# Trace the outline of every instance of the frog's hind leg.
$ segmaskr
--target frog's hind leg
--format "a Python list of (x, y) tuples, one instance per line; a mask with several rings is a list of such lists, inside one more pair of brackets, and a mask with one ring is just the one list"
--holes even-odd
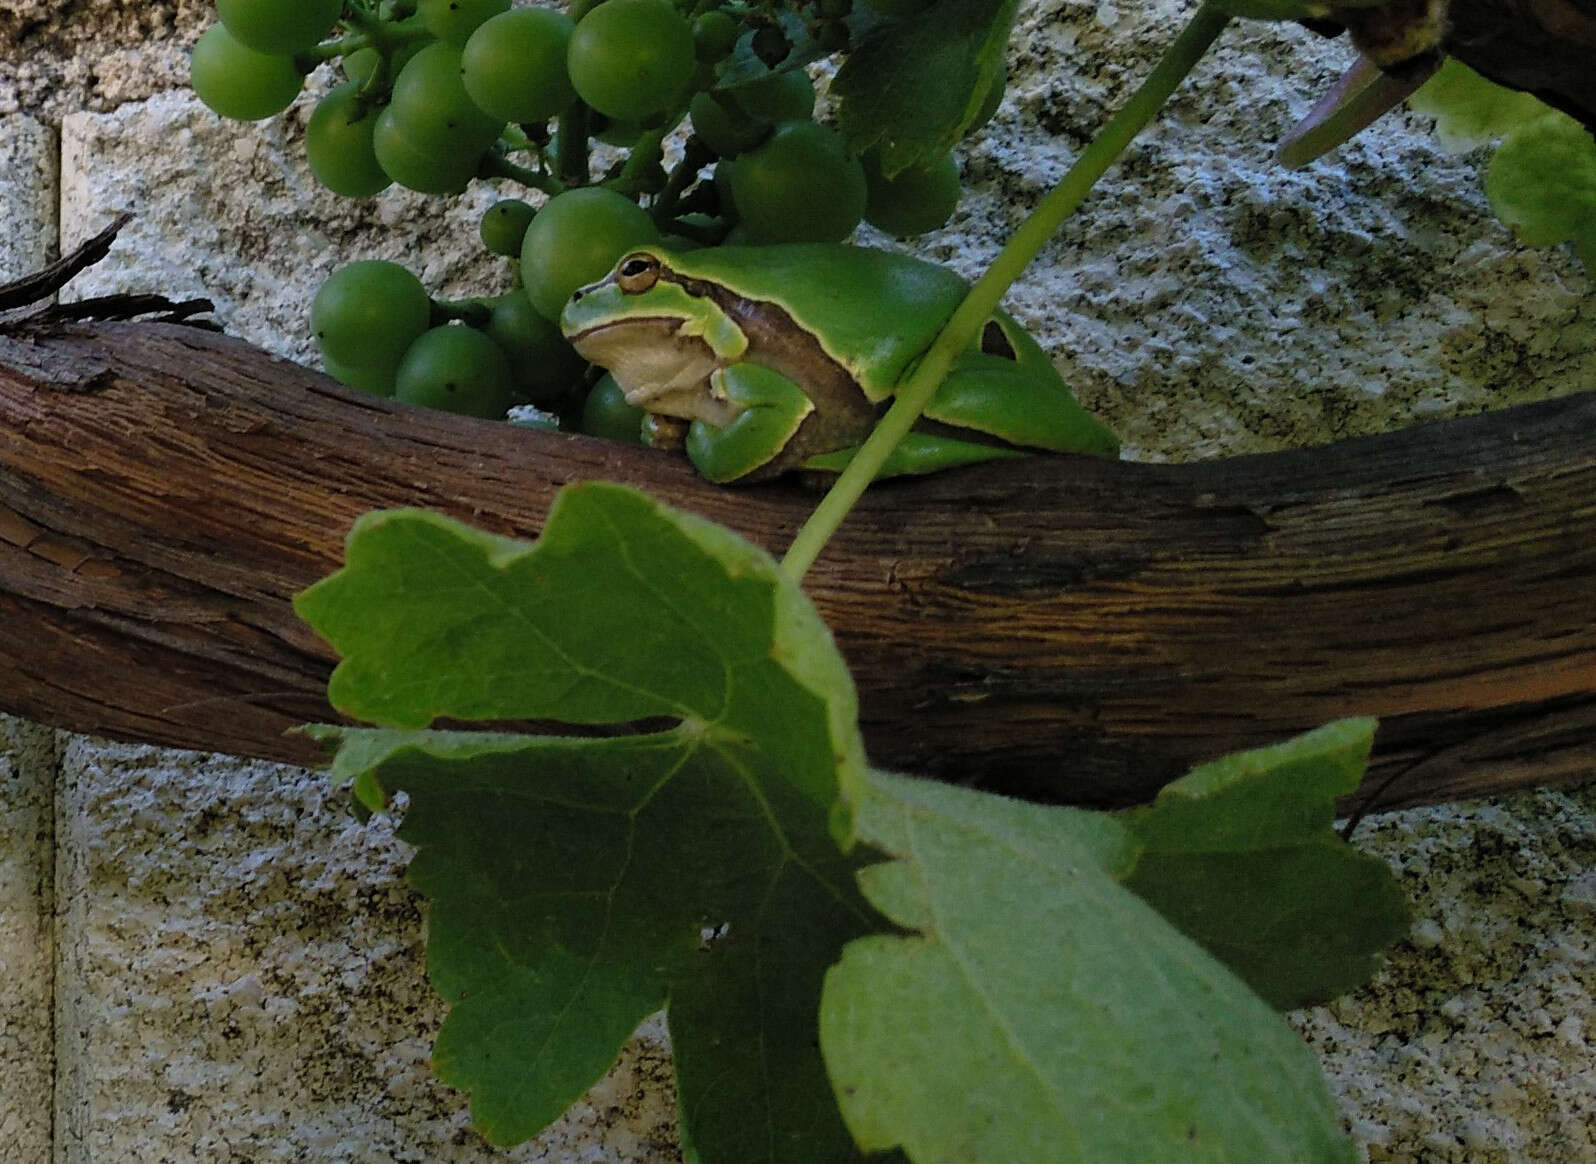
[[(939, 434), (911, 432), (896, 447), (876, 475), (877, 479), (896, 476), (924, 474), (971, 464), (1026, 455), (1026, 450), (997, 445), (977, 443)], [(800, 465), (802, 469), (838, 474), (851, 461), (860, 446), (853, 446), (806, 458)]]
[(696, 419), (687, 432), (686, 453), (702, 475), (713, 482), (722, 483), (744, 478), (770, 463), (787, 447), (806, 418), (814, 411), (815, 405), (796, 383), (779, 373), (759, 365), (744, 362), (715, 371), (710, 378), (712, 390), (743, 410), (723, 427)]
[(1062, 379), (1044, 378), (1004, 357), (982, 353), (970, 353), (962, 357), (936, 391), (924, 414), (926, 418), (960, 429), (972, 430), (1020, 447), (1057, 452), (1077, 452), (1116, 456), (1120, 448), (1117, 436), (1079, 404)]

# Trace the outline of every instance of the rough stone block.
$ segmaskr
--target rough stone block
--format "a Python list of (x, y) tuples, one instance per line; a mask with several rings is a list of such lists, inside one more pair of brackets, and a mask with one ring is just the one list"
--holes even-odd
[(0, 1161), (41, 1162), (50, 1159), (53, 1089), (53, 925), (54, 733), (44, 728), (0, 715), (0, 1081)]
[(62, 918), (59, 999), (61, 1113), (57, 1147), (66, 1161), (99, 1164), (126, 1160), (215, 1161), (463, 1162), (502, 1159), (647, 1163), (677, 1160), (668, 1058), (657, 1026), (644, 1032), (612, 1075), (538, 1140), (505, 1154), (488, 1147), (469, 1127), (465, 1098), (436, 1081), (427, 1059), (444, 1007), (425, 981), (421, 904), (401, 880), (408, 854), (383, 817), (361, 825), (321, 774), (271, 764), (69, 737), (63, 749), (59, 895)]
[(0, 220), (5, 226), (0, 232), (0, 282), (8, 281), (34, 271), (54, 257), (58, 235), (56, 215), (57, 195), (57, 155), (55, 134), (46, 126), (25, 115), (0, 116)]
[[(53, 1084), (53, 918), (54, 738), (50, 730), (0, 715), (0, 1080), (0, 1158), (41, 1162), (49, 1157)], [(56, 173), (55, 137), (49, 128), (27, 116), (0, 116), (0, 260), (0, 283), (34, 272), (52, 258), (55, 245)]]
[[(1129, 458), (1183, 460), (1304, 446), (1566, 393), (1596, 381), (1596, 302), (1589, 274), (1567, 248), (1523, 249), (1484, 204), (1480, 155), (1450, 156), (1435, 141), (1426, 118), (1397, 111), (1303, 171), (1286, 171), (1272, 161), (1278, 141), (1353, 59), (1352, 49), (1291, 24), (1237, 21), (1014, 286), (1006, 302), (1014, 316), (1037, 332), (1084, 403), (1117, 428)], [(962, 171), (967, 191), (955, 221), (916, 246), (969, 276), (980, 273), (1021, 216), (1060, 178), (1093, 133), (1124, 102), (1189, 12), (1172, 3), (1045, 2), (1023, 5), (1010, 47), (1010, 88), (990, 131), (965, 144)]]
[(1596, 1087), (1592, 1087), (1592, 1001), (1596, 994), (1596, 785), (1573, 791), (1540, 790), (1496, 799), (1381, 815), (1359, 825), (1357, 844), (1389, 861), (1412, 899), (1416, 924), (1369, 987), (1293, 1017), (1293, 1022), (1322, 1059), (1352, 1133), (1369, 1161), (1432, 1161), (1441, 1164), (1566, 1164), (1596, 1162)]
[(74, 297), (121, 292), (154, 292), (174, 298), (209, 297), (225, 330), (281, 355), (315, 367), (318, 362), (307, 324), (310, 302), (321, 282), (337, 267), (358, 259), (381, 258), (403, 263), (419, 276), (432, 294), (447, 297), (490, 293), (508, 285), (510, 261), (487, 254), (476, 241), (477, 220), (497, 196), (488, 184), (476, 184), (466, 197), (446, 201), (392, 188), (373, 198), (350, 201), (317, 186), (304, 162), (301, 138), (314, 103), (308, 91), (290, 111), (274, 119), (251, 124), (225, 120), (206, 108), (189, 91), (168, 92), (103, 113), (73, 113), (63, 119), (61, 135), (61, 229), (63, 246), (76, 245), (125, 209), (134, 215), (107, 259), (79, 277), (72, 287)]

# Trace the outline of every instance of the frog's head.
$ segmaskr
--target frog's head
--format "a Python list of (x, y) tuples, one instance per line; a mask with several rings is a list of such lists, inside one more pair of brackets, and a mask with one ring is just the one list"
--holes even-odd
[(709, 374), (741, 356), (748, 343), (742, 330), (724, 313), (704, 284), (672, 271), (669, 252), (641, 248), (628, 253), (604, 279), (575, 290), (560, 317), (562, 332), (585, 359), (609, 370), (631, 404), (657, 414), (724, 424), (735, 410), (710, 390)]

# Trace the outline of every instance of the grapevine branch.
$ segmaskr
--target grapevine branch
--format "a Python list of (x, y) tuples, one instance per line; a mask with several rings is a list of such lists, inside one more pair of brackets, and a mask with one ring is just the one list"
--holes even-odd
[[(1577, 779), (1596, 771), (1596, 536), (1596, 393), (1309, 450), (1172, 466), (1041, 456), (878, 486), (865, 494), (805, 579), (856, 675), (869, 754), (876, 763), (1059, 801), (1098, 804), (1137, 801), (1191, 763), (1356, 712), (1382, 717), (1369, 782), (1383, 807)], [(774, 551), (789, 545), (815, 498), (797, 487), (715, 488), (667, 453), (412, 409), (352, 391), (238, 341), (189, 326), (31, 317), (0, 331), (0, 711), (117, 737), (306, 762), (319, 758), (308, 739), (282, 734), (295, 723), (334, 717), (323, 698), (333, 655), (291, 612), (290, 596), (340, 566), (344, 532), (367, 509), (418, 504), (504, 534), (535, 537), (557, 488), (574, 479), (620, 480), (729, 526)]]

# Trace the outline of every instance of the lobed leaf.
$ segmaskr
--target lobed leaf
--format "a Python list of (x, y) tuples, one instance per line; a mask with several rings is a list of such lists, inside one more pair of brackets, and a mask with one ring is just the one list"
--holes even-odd
[[(428, 512), (370, 514), (351, 531), (346, 568), (300, 597), (299, 610), (345, 653), (332, 685), (339, 708), (402, 728), (315, 730), (340, 745), (333, 772), (374, 809), (401, 791), (409, 799), (400, 835), (418, 848), (408, 877), (429, 900), (428, 975), (452, 1007), (434, 1049), (439, 1076), (472, 1092), (472, 1117), (490, 1141), (508, 1146), (534, 1135), (603, 1074), (640, 1020), (663, 1005), (670, 1020), (687, 1158), (710, 1163), (831, 1164), (902, 1144), (915, 1161), (1205, 1159), (1346, 1160), (1314, 1062), (1259, 998), (1122, 884), (1168, 900), (1175, 919), (1229, 958), (1225, 935), (1171, 889), (1192, 876), (1237, 897), (1235, 880), (1282, 868), (1323, 889), (1347, 862), (1321, 851), (1334, 795), (1357, 782), (1371, 726), (1363, 720), (1198, 769), (1145, 813), (1123, 817), (1043, 807), (867, 771), (851, 682), (823, 623), (767, 556), (725, 531), (617, 486), (591, 484), (563, 490), (535, 547), (480, 533)], [(613, 738), (414, 730), (439, 715), (612, 725)], [(1279, 909), (1298, 889), (1290, 882), (1253, 896), (1254, 921), (1303, 948), (1331, 914)], [(1297, 865), (1267, 865), (1285, 851)]]
[(1201, 767), (1162, 789), (1153, 806), (1119, 814), (1119, 820), (1141, 841), (1141, 852), (1125, 884), (1277, 1007), (1287, 1009), (1329, 999), (1368, 980), (1380, 950), (1405, 934), (1409, 921), (1406, 898), (1385, 862), (1352, 849), (1333, 830), (1335, 799), (1356, 789), (1366, 766), (1375, 727), (1373, 719), (1349, 719), (1330, 724), (1279, 745), (1231, 755)]
[(1003, 71), (1005, 48), (1019, 0), (941, 0), (913, 19), (881, 24), (849, 53), (830, 85), (830, 94), (838, 101), (837, 124), (855, 154), (877, 146), (883, 174), (890, 177), (914, 165), (927, 162), (950, 149), (973, 124), (992, 85), (998, 83)]
[(418, 848), (408, 878), (429, 901), (428, 975), (452, 1007), (434, 1049), (439, 1077), (472, 1092), (472, 1118), (490, 1141), (508, 1146), (534, 1135), (600, 1077), (646, 1014), (667, 1007), (686, 1136), (703, 1162), (815, 1164), (859, 1159), (832, 1100), (816, 1044), (820, 977), (846, 941), (876, 926), (831, 829), (838, 775), (862, 766), (851, 682), (821, 621), (769, 558), (729, 533), (616, 486), (590, 484), (562, 491), (535, 547), (479, 533), (433, 514), (403, 510), (364, 518), (350, 535), (346, 568), (300, 597), (299, 610), (346, 655), (332, 683), (340, 709), (409, 726), (438, 715), (553, 719), (601, 725), (664, 715), (674, 723), (609, 739), (320, 727), (317, 734), (341, 744), (334, 771), (378, 806), (399, 791), (409, 797), (400, 835)]
[(1596, 136), (1572, 118), (1551, 108), (1533, 96), (1495, 85), (1456, 60), (1448, 60), (1439, 73), (1409, 100), (1414, 110), (1436, 116), (1438, 137), (1448, 149), (1460, 150), (1500, 141), (1486, 171), (1485, 190), (1494, 212), (1528, 245), (1540, 246), (1571, 242), (1586, 267), (1596, 272)]
[(1444, 148), (1452, 152), (1462, 152), (1496, 141), (1546, 114), (1549, 108), (1532, 95), (1496, 85), (1454, 58), (1449, 58), (1431, 79), (1408, 100), (1412, 110), (1435, 117), (1435, 135)]
[(854, 818), (859, 838), (894, 858), (861, 872), (861, 884), (872, 903), (911, 933), (854, 940), (826, 978), (821, 1007), (821, 1043), (846, 1122), (866, 1151), (901, 1145), (916, 1164), (1159, 1161), (1341, 1162), (1353, 1159), (1314, 1058), (1266, 1004), (1117, 880), (1133, 866), (1138, 842), (1128, 829), (1107, 815), (1021, 804), (987, 794), (879, 774), (870, 776)]

